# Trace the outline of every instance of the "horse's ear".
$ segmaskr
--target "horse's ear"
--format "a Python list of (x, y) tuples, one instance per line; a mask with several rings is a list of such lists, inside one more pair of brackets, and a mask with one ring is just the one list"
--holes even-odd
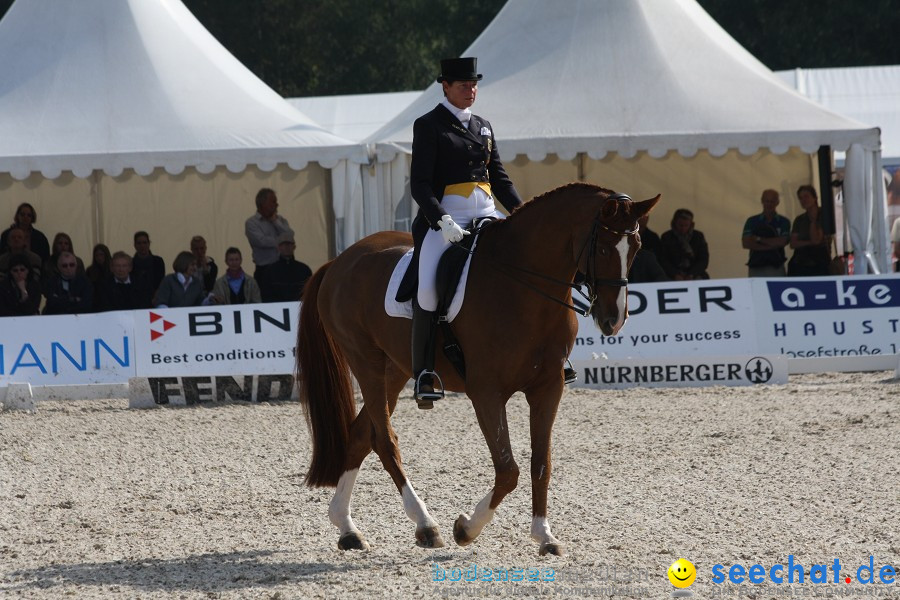
[(659, 194), (654, 198), (635, 203), (632, 210), (635, 215), (639, 218), (650, 212), (654, 207), (661, 199), (661, 194)]
[(614, 216), (618, 210), (619, 204), (618, 200), (612, 199), (607, 199), (603, 205), (601, 211), (601, 215), (604, 219), (608, 219)]

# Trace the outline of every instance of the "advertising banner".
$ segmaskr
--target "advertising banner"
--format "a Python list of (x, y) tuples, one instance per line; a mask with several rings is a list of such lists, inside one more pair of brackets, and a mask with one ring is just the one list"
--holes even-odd
[(628, 287), (629, 319), (616, 336), (604, 336), (596, 327), (590, 317), (578, 317), (579, 330), (571, 360), (591, 360), (596, 356), (608, 359), (745, 355), (757, 352), (757, 331), (751, 287), (752, 279), (671, 282), (633, 285)]
[(143, 377), (209, 376), (241, 374), (273, 375), (293, 372), (299, 302), (216, 306), (137, 311), (134, 326), (137, 351), (136, 376)]
[(789, 358), (807, 358), (894, 355), (900, 352), (900, 276), (857, 276), (846, 278), (823, 277), (783, 280), (759, 280), (754, 287), (754, 306), (759, 329), (758, 348), (761, 353), (783, 354)]
[(739, 356), (727, 355), (716, 357), (688, 357), (651, 359), (574, 361), (573, 365), (578, 373), (580, 387), (595, 389), (623, 389), (633, 387), (694, 387), (723, 386), (744, 386), (766, 384), (786, 384), (788, 380), (787, 358), (780, 356)]
[(133, 317), (130, 311), (97, 314), (38, 316), (0, 319), (0, 388), (13, 383), (29, 383), (33, 386), (50, 386), (119, 383), (126, 382), (134, 372), (135, 348), (133, 333)]

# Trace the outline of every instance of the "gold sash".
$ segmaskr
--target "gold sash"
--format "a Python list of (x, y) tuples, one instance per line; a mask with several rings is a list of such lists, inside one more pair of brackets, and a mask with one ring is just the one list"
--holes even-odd
[(476, 187), (481, 188), (484, 192), (490, 196), (492, 196), (491, 187), (488, 182), (468, 182), (464, 183), (459, 183), (446, 186), (444, 192), (444, 196), (451, 195), (456, 195), (467, 198), (471, 195)]

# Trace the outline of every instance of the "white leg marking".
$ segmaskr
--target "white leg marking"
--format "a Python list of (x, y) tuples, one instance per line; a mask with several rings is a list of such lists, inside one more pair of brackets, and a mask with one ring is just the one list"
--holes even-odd
[(485, 526), (492, 520), (495, 510), (490, 508), (490, 504), (493, 496), (493, 489), (476, 505), (472, 512), (460, 516), (460, 521), (469, 538), (473, 539), (477, 537)]
[(351, 518), (351, 512), (350, 505), (353, 487), (360, 469), (353, 469), (343, 473), (339, 480), (334, 496), (330, 503), (328, 512), (330, 521), (339, 529), (341, 536), (351, 531), (359, 533)]
[[(621, 277), (627, 278), (628, 270), (627, 260), (629, 247), (629, 237), (626, 236), (617, 244), (616, 249), (619, 255), (621, 262)], [(624, 324), (626, 312), (626, 300), (627, 298), (626, 287), (620, 288), (616, 303), (619, 317), (615, 327), (617, 331)]]
[(402, 497), (404, 509), (409, 519), (416, 523), (417, 530), (437, 526), (436, 521), (430, 516), (425, 505), (419, 498), (413, 489), (409, 481), (406, 480), (402, 490)]
[(558, 544), (559, 542), (553, 535), (550, 530), (550, 527), (546, 517), (542, 517), (534, 516), (532, 521), (531, 530), (531, 538), (542, 545), (546, 543), (554, 543)]

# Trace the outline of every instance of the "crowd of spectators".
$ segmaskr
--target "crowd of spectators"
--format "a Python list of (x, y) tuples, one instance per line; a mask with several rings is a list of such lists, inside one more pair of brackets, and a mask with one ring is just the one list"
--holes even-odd
[(37, 214), (33, 206), (24, 202), (17, 208), (13, 222), (0, 236), (0, 316), (22, 316), (42, 314), (77, 314), (107, 311), (226, 304), (294, 301), (300, 299), (305, 281), (313, 274), (308, 266), (294, 258), (295, 243), (293, 231), (285, 218), (277, 214), (277, 196), (273, 190), (264, 187), (256, 196), (257, 212), (247, 220), (245, 232), (251, 247), (256, 268), (253, 277), (244, 272), (241, 250), (230, 246), (224, 253), (225, 272), (220, 276), (218, 265), (207, 253), (207, 242), (200, 234), (189, 239), (189, 249), (179, 252), (168, 275), (163, 259), (152, 253), (149, 233), (143, 230), (133, 233), (134, 254), (119, 250), (113, 252), (104, 244), (94, 245), (89, 266), (76, 254), (71, 237), (65, 232), (57, 232), (51, 245), (43, 233), (35, 228)]
[[(256, 212), (245, 222), (245, 234), (251, 247), (255, 269), (252, 277), (244, 271), (241, 250), (230, 246), (224, 254), (225, 272), (219, 277), (219, 267), (207, 251), (207, 242), (200, 234), (189, 239), (189, 249), (178, 254), (168, 275), (162, 258), (152, 253), (149, 232), (137, 231), (133, 235), (134, 254), (119, 250), (113, 253), (105, 244), (94, 245), (89, 266), (75, 253), (71, 237), (66, 232), (56, 232), (51, 246), (46, 236), (35, 227), (38, 212), (28, 203), (19, 204), (11, 225), (0, 234), (0, 316), (91, 313), (104, 311), (205, 305), (292, 301), (299, 300), (305, 283), (312, 273), (310, 267), (294, 258), (295, 238), (287, 219), (277, 213), (278, 201), (275, 191), (265, 187), (256, 194)], [(791, 223), (776, 212), (780, 201), (777, 190), (764, 190), (761, 198), (762, 212), (746, 219), (740, 243), (749, 251), (748, 270), (749, 277), (809, 276), (830, 274), (832, 237), (825, 234), (816, 189), (807, 185), (798, 188), (797, 197), (803, 211)], [(649, 229), (649, 215), (640, 221), (641, 246), (628, 273), (631, 283), (708, 279), (709, 249), (703, 233), (695, 229), (693, 212), (680, 207), (673, 214), (669, 229), (660, 235)], [(900, 248), (900, 218), (892, 230), (892, 241)], [(794, 251), (790, 261), (785, 254), (788, 247)]]
[[(779, 193), (773, 189), (764, 190), (761, 196), (762, 212), (746, 219), (741, 235), (741, 246), (749, 251), (747, 266), (749, 277), (798, 277), (843, 274), (831, 252), (834, 245), (833, 236), (826, 233), (815, 187), (803, 184), (796, 192), (802, 212), (791, 222), (776, 211), (780, 201)], [(629, 282), (635, 283), (679, 280), (708, 279), (709, 249), (703, 234), (694, 228), (694, 217), (690, 210), (679, 208), (674, 212), (669, 229), (660, 236), (648, 228), (649, 217), (644, 217), (639, 224), (642, 246), (636, 255), (629, 272)], [(788, 261), (786, 248), (792, 249), (792, 256)], [(900, 224), (896, 236), (900, 242)]]

